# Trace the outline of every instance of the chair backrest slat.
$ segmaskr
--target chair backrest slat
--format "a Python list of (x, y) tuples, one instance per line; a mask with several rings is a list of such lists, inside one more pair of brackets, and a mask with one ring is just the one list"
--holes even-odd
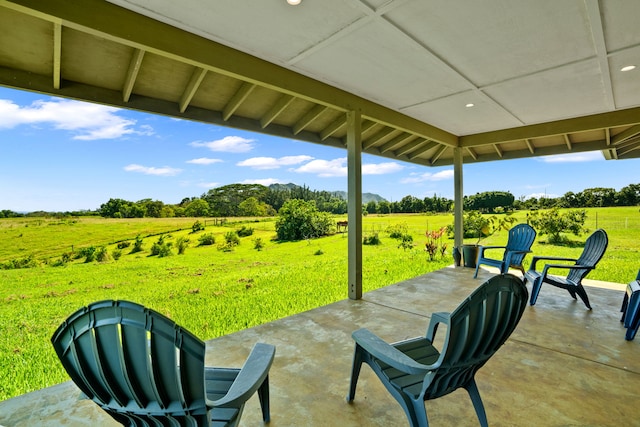
[(441, 359), (442, 364), (433, 377), (428, 398), (434, 398), (445, 394), (463, 385), (495, 353), (511, 334), (516, 327), (524, 311), (528, 297), (527, 289), (519, 278), (509, 274), (494, 276), (474, 291), (451, 315)]
[[(536, 231), (530, 225), (523, 223), (515, 226), (510, 229), (506, 247), (506, 251), (529, 251), (536, 237)], [(527, 254), (524, 253), (520, 254), (512, 254), (511, 263), (515, 265), (520, 265)]]
[(99, 404), (118, 421), (125, 424), (138, 426), (191, 425), (207, 425), (208, 411), (205, 402), (204, 367), (205, 346), (202, 341), (161, 314), (137, 304), (126, 301), (101, 301), (84, 308), (70, 316), (58, 329), (52, 338), (53, 345), (66, 370), (82, 391)]
[(608, 237), (606, 233), (603, 229), (598, 229), (586, 239), (583, 251), (579, 258), (577, 259), (576, 264), (591, 267), (588, 269), (571, 269), (567, 276), (567, 279), (575, 283), (579, 283), (593, 267), (594, 268), (603, 256), (608, 246)]

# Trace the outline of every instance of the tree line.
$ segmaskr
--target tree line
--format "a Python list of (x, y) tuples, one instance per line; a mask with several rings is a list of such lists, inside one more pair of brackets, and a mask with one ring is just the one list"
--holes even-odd
[[(336, 192), (310, 190), (308, 187), (291, 184), (266, 186), (258, 184), (232, 184), (211, 189), (199, 197), (184, 198), (179, 204), (166, 204), (159, 200), (145, 199), (136, 202), (113, 198), (102, 204), (97, 211), (80, 211), (63, 213), (72, 216), (93, 215), (112, 218), (173, 217), (209, 217), (274, 216), (287, 201), (295, 199), (314, 202), (318, 211), (341, 215), (347, 213), (347, 201)], [(490, 213), (517, 210), (545, 209), (554, 207), (563, 208), (572, 208), (630, 206), (640, 205), (640, 184), (631, 184), (618, 191), (612, 188), (589, 188), (577, 193), (569, 192), (560, 197), (520, 198), (516, 199), (512, 193), (500, 191), (489, 191), (463, 197), (464, 211), (475, 210)], [(363, 213), (370, 214), (449, 212), (453, 211), (453, 200), (435, 195), (423, 198), (407, 195), (398, 201), (370, 200), (363, 204)], [(53, 213), (39, 211), (26, 214), (17, 213), (10, 210), (0, 210), (0, 219), (21, 216), (47, 216)]]

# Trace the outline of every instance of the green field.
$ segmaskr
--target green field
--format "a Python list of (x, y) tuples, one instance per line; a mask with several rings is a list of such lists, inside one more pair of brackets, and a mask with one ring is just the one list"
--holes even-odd
[[(209, 219), (205, 231), (194, 234), (191, 230), (194, 218), (152, 219), (104, 219), (91, 217), (67, 219), (17, 218), (0, 220), (0, 263), (31, 257), (40, 265), (33, 268), (0, 270), (0, 400), (68, 380), (54, 353), (49, 338), (58, 325), (76, 308), (101, 299), (129, 299), (151, 307), (163, 313), (205, 340), (347, 298), (347, 233), (340, 233), (320, 239), (283, 243), (273, 242), (275, 219), (216, 225)], [(439, 228), (452, 223), (452, 215), (391, 215), (364, 217), (363, 235), (378, 233), (382, 243), (377, 246), (366, 245), (363, 249), (363, 288), (365, 292), (441, 268), (452, 263), (451, 250), (452, 240), (444, 239), (448, 246), (445, 256), (431, 262), (424, 250), (425, 231)], [(640, 265), (640, 215), (638, 207), (588, 209), (587, 228), (605, 227), (610, 239), (609, 248), (602, 261), (589, 278), (624, 283), (634, 278)], [(72, 255), (89, 246), (105, 246), (111, 254), (119, 241), (134, 241), (138, 235), (144, 238), (144, 251), (132, 254), (125, 248), (120, 259), (86, 263), (78, 258), (56, 268), (65, 253)], [(535, 254), (578, 256), (586, 235), (569, 237), (578, 243), (570, 247), (545, 244), (546, 236), (539, 236), (532, 248)], [(218, 248), (226, 233), (242, 226), (254, 228), (253, 235), (241, 238), (241, 244), (229, 253)], [(387, 237), (387, 227), (406, 224), (416, 246), (412, 249), (398, 248), (398, 241)], [(165, 257), (150, 256), (151, 245), (161, 237), (173, 244), (173, 255)], [(197, 246), (199, 235), (213, 232), (217, 243), (211, 246)], [(190, 245), (182, 256), (176, 254), (175, 245), (180, 237), (190, 239)], [(485, 240), (482, 244), (505, 244), (506, 232), (502, 231)], [(260, 238), (264, 246), (260, 251), (255, 248), (255, 238)], [(517, 212), (516, 217), (522, 222), (526, 214)]]

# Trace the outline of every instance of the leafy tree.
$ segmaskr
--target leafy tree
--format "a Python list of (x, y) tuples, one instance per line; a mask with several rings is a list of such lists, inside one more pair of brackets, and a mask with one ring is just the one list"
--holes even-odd
[(493, 213), (498, 207), (509, 208), (513, 206), (515, 198), (510, 192), (496, 191), (491, 191), (487, 192), (477, 193), (476, 195), (465, 197), (464, 204), (465, 210), (476, 210)]
[(279, 211), (279, 215), (275, 226), (278, 239), (287, 241), (314, 238), (329, 234), (333, 221), (327, 212), (319, 212), (314, 201), (307, 201), (299, 199), (291, 199), (286, 202)]
[(253, 197), (263, 202), (269, 188), (259, 184), (232, 184), (211, 189), (201, 198), (206, 200), (210, 207), (210, 213), (214, 216), (231, 217), (240, 216), (239, 204), (248, 199), (248, 198)]
[(635, 206), (640, 204), (640, 184), (631, 184), (624, 187), (616, 194), (616, 205), (621, 206)]
[(208, 202), (202, 199), (196, 199), (187, 205), (185, 209), (185, 215), (188, 217), (204, 217), (209, 216), (210, 212), (210, 207)]
[(571, 210), (561, 213), (558, 208), (554, 208), (545, 212), (533, 211), (527, 214), (527, 220), (541, 235), (548, 234), (549, 236), (548, 241), (551, 243), (560, 243), (567, 239), (562, 238), (561, 233), (569, 232), (577, 236), (587, 231), (584, 226), (587, 215), (585, 210)]

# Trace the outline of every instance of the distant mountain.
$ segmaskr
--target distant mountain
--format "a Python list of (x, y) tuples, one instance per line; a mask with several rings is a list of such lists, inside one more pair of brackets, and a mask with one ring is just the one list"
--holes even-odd
[[(376, 194), (372, 193), (363, 193), (362, 196), (362, 203), (365, 204), (371, 201), (376, 201), (374, 202), (378, 203), (382, 201), (387, 201), (387, 200), (380, 196)], [(331, 194), (342, 199), (347, 200), (347, 192), (343, 191), (332, 191)]]
[[(283, 191), (290, 190), (301, 187), (293, 183), (283, 184), (276, 183), (268, 186), (268, 188), (274, 191)], [(378, 203), (382, 201), (388, 201), (380, 196), (376, 194), (372, 193), (363, 193), (362, 198), (363, 205), (371, 201)], [(346, 200), (348, 199), (347, 192), (343, 191), (332, 191), (330, 192), (333, 196)]]

